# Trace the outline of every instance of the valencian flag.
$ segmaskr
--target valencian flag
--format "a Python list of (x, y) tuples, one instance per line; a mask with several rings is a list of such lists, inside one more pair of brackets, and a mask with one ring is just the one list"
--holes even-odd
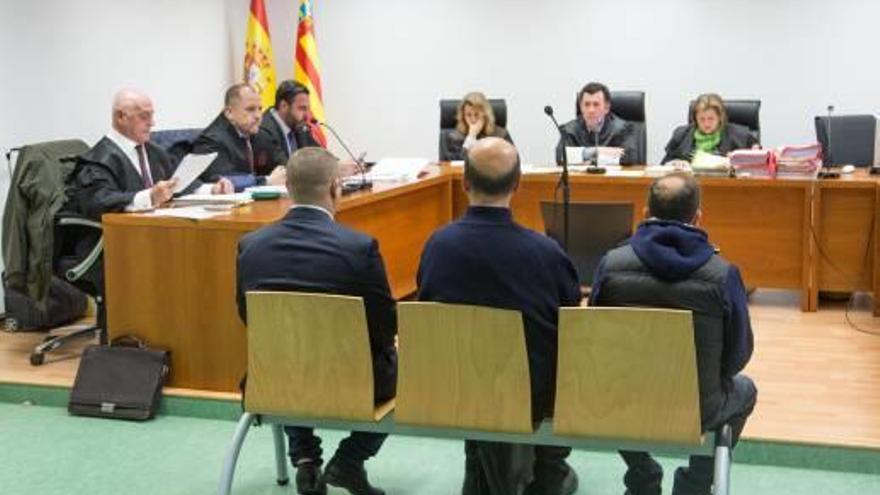
[[(312, 0), (300, 0), (298, 19), (297, 39), (295, 48), (294, 73), (294, 80), (302, 84), (308, 88), (310, 93), (310, 105), (312, 116), (320, 122), (325, 121), (320, 74), (320, 65), (314, 33), (314, 29), (312, 13)], [(312, 125), (312, 135), (326, 148), (326, 138), (321, 127)]]
[(268, 108), (274, 104), (276, 88), (276, 76), (273, 53), (269, 32), (267, 18), (263, 0), (251, 0), (250, 10), (248, 18), (244, 67), (244, 81), (254, 87), (260, 95), (263, 108)]

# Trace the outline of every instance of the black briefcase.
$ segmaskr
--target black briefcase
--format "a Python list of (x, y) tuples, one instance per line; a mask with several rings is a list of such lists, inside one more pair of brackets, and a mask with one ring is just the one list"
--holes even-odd
[(139, 340), (133, 337), (120, 337), (107, 346), (92, 345), (86, 348), (82, 356), (68, 404), (70, 414), (122, 419), (143, 420), (152, 418), (158, 409), (161, 398), (162, 387), (166, 381), (169, 370), (169, 352), (162, 350), (149, 349)]

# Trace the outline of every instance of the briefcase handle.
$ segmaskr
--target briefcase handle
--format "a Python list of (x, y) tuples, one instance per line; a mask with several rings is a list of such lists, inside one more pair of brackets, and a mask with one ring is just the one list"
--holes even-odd
[(130, 347), (142, 349), (146, 349), (147, 346), (143, 340), (134, 335), (128, 334), (116, 338), (111, 341), (110, 345), (114, 347)]

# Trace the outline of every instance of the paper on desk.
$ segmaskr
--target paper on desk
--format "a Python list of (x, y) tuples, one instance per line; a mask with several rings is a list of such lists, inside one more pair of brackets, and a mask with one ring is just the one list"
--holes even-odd
[(521, 164), (521, 170), (523, 174), (548, 174), (557, 173), (561, 172), (562, 168), (552, 165), (543, 165), (525, 164)]
[(415, 180), (420, 172), (431, 162), (423, 158), (383, 158), (373, 166), (368, 176), (371, 180), (378, 181), (400, 181)]
[(224, 204), (233, 205), (239, 205), (249, 203), (253, 201), (250, 191), (231, 194), (190, 194), (173, 199), (175, 204), (192, 205), (203, 205), (207, 204), (214, 205), (220, 205)]
[(176, 193), (180, 192), (187, 188), (192, 182), (204, 172), (217, 156), (217, 152), (208, 154), (189, 154), (184, 157), (173, 174), (173, 178), (177, 178), (178, 180), (173, 192)]
[(209, 218), (220, 215), (228, 214), (228, 211), (211, 211), (202, 206), (187, 206), (189, 207), (167, 208), (155, 209), (151, 214), (154, 216), (184, 218), (188, 219), (199, 220)]

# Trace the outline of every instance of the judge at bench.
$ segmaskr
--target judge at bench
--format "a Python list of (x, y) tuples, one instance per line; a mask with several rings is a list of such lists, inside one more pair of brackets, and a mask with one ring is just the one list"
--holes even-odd
[[(145, 93), (131, 89), (123, 89), (114, 96), (112, 108), (112, 128), (98, 143), (78, 158), (76, 167), (69, 177), (67, 187), (68, 202), (64, 209), (98, 220), (103, 213), (142, 210), (156, 207), (170, 200), (176, 183), (173, 177), (174, 159), (159, 147), (149, 142), (154, 112), (152, 100)], [(197, 180), (184, 191), (204, 194), (232, 192), (232, 184), (226, 180), (220, 180), (214, 184), (203, 184)]]
[[(287, 165), (287, 188), (295, 204), (281, 220), (244, 236), (239, 244), (237, 284), (238, 309), (243, 321), (247, 322), (246, 292), (254, 290), (301, 291), (359, 296), (364, 300), (373, 364), (375, 401), (379, 404), (395, 396), (397, 356), (394, 343), (397, 325), (395, 302), (391, 295), (383, 260), (376, 239), (340, 225), (334, 218), (340, 191), (338, 184), (338, 159), (322, 148), (305, 148), (294, 153)], [(289, 439), (289, 455), (297, 471), (296, 482), (299, 494), (326, 494), (326, 483), (345, 488), (352, 494), (383, 495), (383, 490), (370, 486), (363, 463), (378, 452), (387, 435), (375, 433), (355, 432), (343, 440), (321, 476), (322, 455), (321, 440), (311, 428), (284, 427)]]
[(560, 127), (561, 135), (556, 149), (557, 163), (566, 158), (565, 147), (598, 147), (602, 155), (618, 158), (621, 165), (634, 164), (637, 159), (637, 149), (636, 136), (631, 123), (615, 115), (611, 105), (611, 95), (609, 89), (602, 83), (593, 82), (586, 84), (577, 94), (577, 117)]
[(235, 84), (226, 91), (224, 102), (225, 108), (215, 119), (197, 138), (193, 144), (192, 153), (199, 154), (217, 153), (217, 157), (201, 176), (202, 181), (215, 181), (222, 177), (230, 179), (237, 190), (256, 185), (283, 185), (285, 181), (285, 174), (283, 163), (276, 163), (268, 147), (261, 145), (257, 136), (261, 120), (261, 104), (259, 94), (248, 84)]

